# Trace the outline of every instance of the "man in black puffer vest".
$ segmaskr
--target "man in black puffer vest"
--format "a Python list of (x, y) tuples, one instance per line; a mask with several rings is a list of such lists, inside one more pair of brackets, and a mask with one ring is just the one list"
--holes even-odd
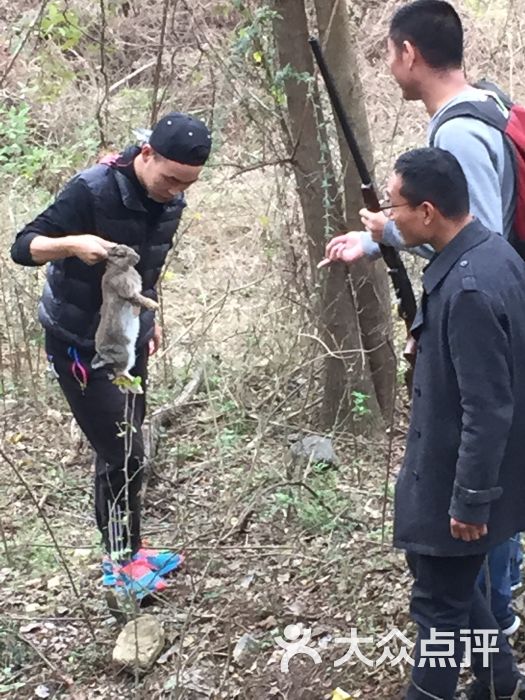
[[(18, 264), (32, 266), (48, 263), (47, 278), (39, 307), (39, 318), (45, 329), (47, 354), (74, 416), (96, 452), (95, 505), (97, 522), (108, 555), (103, 562), (104, 581), (107, 585), (132, 588), (142, 597), (145, 592), (163, 588), (162, 576), (181, 562), (177, 555), (140, 548), (140, 494), (144, 453), (141, 428), (145, 411), (145, 393), (126, 403), (125, 395), (109, 380), (107, 370), (90, 368), (102, 299), (101, 284), (108, 249), (119, 242), (135, 249), (141, 257), (136, 269), (142, 278), (144, 296), (157, 299), (156, 286), (185, 206), (184, 191), (197, 180), (210, 152), (212, 136), (203, 122), (174, 111), (161, 119), (154, 128), (147, 143), (130, 148), (76, 175), (48, 208), (18, 233), (11, 250), (12, 259)], [(146, 389), (148, 356), (157, 351), (161, 340), (161, 330), (154, 317), (154, 312), (142, 309), (136, 352), (136, 365), (130, 372), (142, 379), (142, 388)], [(126, 459), (121, 427), (126, 422), (133, 425), (131, 455)], [(133, 413), (126, 415), (126, 404), (133, 404)], [(128, 479), (127, 485), (124, 470), (126, 463)]]

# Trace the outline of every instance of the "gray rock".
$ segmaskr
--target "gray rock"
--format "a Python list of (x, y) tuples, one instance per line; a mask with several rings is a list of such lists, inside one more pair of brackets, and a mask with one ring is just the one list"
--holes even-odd
[(333, 447), (331, 438), (318, 435), (308, 435), (299, 439), (291, 444), (290, 449), (293, 460), (315, 463), (323, 462), (328, 465), (337, 466), (337, 459)]
[(163, 629), (159, 621), (151, 615), (145, 614), (127, 623), (118, 636), (113, 653), (113, 660), (126, 667), (146, 669), (152, 665), (163, 649), (165, 638)]
[(238, 664), (242, 666), (249, 665), (253, 657), (253, 655), (257, 653), (259, 646), (257, 640), (251, 635), (245, 632), (237, 642), (233, 651), (233, 660)]

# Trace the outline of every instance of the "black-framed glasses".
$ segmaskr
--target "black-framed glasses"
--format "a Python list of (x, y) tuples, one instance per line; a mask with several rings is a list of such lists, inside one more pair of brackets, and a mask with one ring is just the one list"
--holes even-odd
[(406, 202), (405, 203), (395, 204), (388, 203), (379, 207), (379, 211), (380, 211), (384, 212), (386, 216), (390, 216), (391, 213), (394, 208), (397, 208), (405, 206), (411, 206), (410, 203)]

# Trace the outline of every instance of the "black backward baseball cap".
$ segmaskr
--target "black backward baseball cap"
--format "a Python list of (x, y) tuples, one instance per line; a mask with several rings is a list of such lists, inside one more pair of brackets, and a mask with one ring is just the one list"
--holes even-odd
[(149, 139), (149, 143), (153, 149), (165, 158), (184, 164), (198, 166), (205, 163), (210, 153), (212, 142), (210, 131), (202, 121), (180, 112), (171, 112), (161, 118), (153, 129)]

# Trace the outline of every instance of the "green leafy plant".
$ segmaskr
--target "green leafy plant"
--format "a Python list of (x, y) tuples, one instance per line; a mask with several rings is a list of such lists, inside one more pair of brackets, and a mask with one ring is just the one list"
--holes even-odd
[(271, 25), (279, 13), (267, 6), (258, 7), (253, 13), (243, 12), (248, 20), (245, 25), (238, 30), (236, 41), (233, 48), (236, 53), (250, 58), (253, 62), (257, 64), (262, 62), (265, 52), (261, 45), (261, 40), (271, 35)]
[(37, 132), (37, 125), (33, 122), (29, 105), (22, 101), (19, 105), (5, 106), (0, 105), (0, 128), (3, 137), (0, 146), (0, 175), (14, 176), (23, 178), (32, 182), (38, 180), (40, 185), (50, 175), (62, 174), (75, 168), (79, 162), (85, 159), (87, 153), (94, 151), (94, 141), (89, 130), (73, 150), (68, 143), (58, 147), (52, 143), (47, 144), (41, 143), (41, 135)]
[(66, 51), (75, 48), (78, 44), (82, 36), (82, 32), (80, 28), (79, 18), (73, 10), (69, 9), (61, 9), (58, 3), (53, 2), (48, 5), (45, 14), (40, 24), (40, 36), (45, 39), (51, 39), (62, 51)]
[(346, 531), (354, 527), (344, 516), (348, 505), (347, 498), (341, 494), (338, 484), (338, 476), (336, 472), (318, 471), (314, 470), (308, 484), (312, 491), (297, 487), (289, 490), (278, 490), (273, 494), (272, 503), (267, 512), (268, 516), (272, 517), (279, 512), (286, 515), (291, 507), (300, 525), (306, 530), (314, 534), (322, 534), (339, 530)]
[(358, 391), (353, 391), (351, 395), (352, 397), (352, 406), (351, 410), (354, 418), (359, 420), (365, 418), (371, 414), (371, 410), (368, 405), (370, 397), (369, 395)]

